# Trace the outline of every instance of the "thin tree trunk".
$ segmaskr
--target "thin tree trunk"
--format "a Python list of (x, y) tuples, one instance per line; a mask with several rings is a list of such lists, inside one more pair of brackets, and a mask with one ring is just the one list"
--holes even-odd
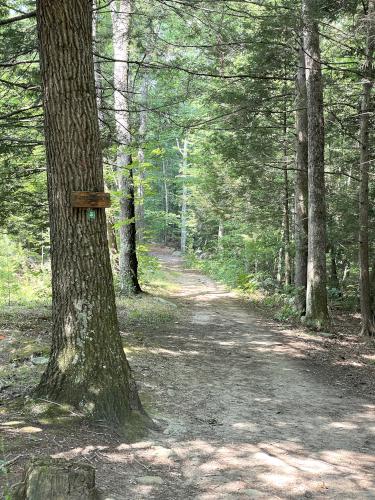
[[(103, 106), (103, 101), (102, 80), (100, 59), (94, 56), (95, 83), (96, 87), (96, 93), (98, 113), (99, 127), (100, 132), (103, 132), (104, 125)], [(107, 235), (109, 246), (112, 268), (118, 271), (118, 251), (115, 228), (111, 215), (107, 215)], [(99, 12), (97, 9), (99, 5), (98, 0), (94, 0), (93, 5), (94, 9), (93, 14), (93, 48), (94, 54), (99, 52), (97, 40), (98, 36), (97, 32)], [(105, 182), (105, 188), (107, 192), (109, 188)]]
[(164, 159), (162, 161), (163, 176), (164, 194), (164, 201), (165, 217), (164, 238), (164, 244), (167, 245), (168, 239), (168, 228), (169, 206), (169, 194), (168, 189), (167, 176), (166, 163)]
[[(94, 56), (94, 70), (96, 91), (97, 105), (98, 111), (99, 127), (101, 131), (103, 124), (103, 114), (102, 110), (103, 104), (102, 79), (101, 74), (101, 67), (99, 58), (96, 56)], [(93, 0), (93, 17), (92, 26), (93, 46), (93, 50), (94, 54), (99, 53), (98, 42), (98, 28), (99, 10), (97, 10), (99, 4), (98, 0)]]
[(188, 141), (185, 137), (182, 150), (180, 150), (182, 155), (181, 171), (181, 175), (183, 180), (182, 192), (181, 209), (181, 252), (184, 253), (186, 252), (187, 242), (187, 203), (188, 193), (187, 189), (186, 180), (188, 161)]
[(118, 251), (118, 247), (117, 243), (116, 232), (113, 219), (111, 215), (107, 215), (107, 232), (108, 242), (111, 260), (112, 265), (114, 269), (114, 270), (118, 270), (119, 266), (118, 257), (119, 252)]
[(337, 270), (336, 250), (334, 245), (332, 243), (330, 246), (330, 265), (331, 263), (330, 270), (330, 283), (332, 287), (339, 291), (340, 285)]
[(351, 270), (350, 266), (350, 262), (346, 260), (343, 273), (342, 282), (343, 284), (347, 282), (350, 275)]
[[(289, 163), (288, 146), (288, 105), (287, 98), (284, 98), (283, 127), (283, 143), (284, 179), (284, 204), (283, 208), (284, 216), (283, 224), (284, 262), (284, 282), (285, 286), (289, 286), (291, 283), (291, 266), (290, 243), (290, 229), (289, 206), (289, 190), (288, 167)], [(287, 72), (286, 63), (284, 63), (284, 75), (287, 76)], [(284, 87), (284, 92), (287, 93), (287, 86)]]
[[(283, 234), (284, 246), (284, 282), (286, 286), (291, 285), (291, 268), (290, 245), (290, 231), (289, 208), (289, 192), (288, 169), (288, 165), (289, 157), (288, 159), (287, 136), (287, 113), (285, 109), (283, 120), (284, 146), (284, 215), (284, 230)], [(286, 101), (285, 106), (286, 108)]]
[(222, 218), (219, 219), (218, 230), (218, 250), (219, 252), (223, 252), (224, 248), (223, 244), (224, 232), (224, 222)]
[(372, 110), (371, 101), (373, 82), (373, 56), (375, 44), (375, 0), (369, 0), (367, 17), (366, 21), (367, 27), (367, 44), (366, 51), (365, 72), (363, 84), (360, 123), (360, 177), (361, 175), (359, 194), (359, 253), (360, 275), (360, 293), (361, 315), (362, 323), (361, 334), (365, 336), (375, 336), (375, 331), (374, 314), (372, 309), (371, 298), (371, 287), (369, 269), (369, 240), (368, 236), (369, 222), (369, 177), (370, 145), (369, 140), (370, 114)]
[(305, 64), (304, 52), (301, 46), (299, 53), (299, 63), (296, 82), (296, 169), (297, 167), (295, 182), (295, 285), (297, 290), (296, 297), (296, 306), (301, 315), (305, 313), (306, 307), (307, 263), (308, 255), (308, 131), (307, 98)]
[(326, 213), (324, 163), (324, 124), (323, 101), (323, 90), (320, 53), (319, 28), (317, 21), (314, 15), (317, 10), (314, 0), (303, 0), (304, 31), (304, 44), (306, 71), (308, 122), (308, 190), (309, 194), (308, 223), (309, 227), (308, 236), (308, 259), (306, 305), (306, 319), (320, 329), (329, 322), (327, 302), (326, 279)]
[(44, 103), (51, 238), (52, 289), (53, 296), (52, 315), (52, 348), (49, 363), (35, 392), (39, 397), (71, 405), (97, 418), (118, 424), (131, 425), (133, 411), (144, 412), (124, 353), (117, 320), (115, 298), (106, 231), (106, 218), (104, 209), (95, 209), (95, 219), (89, 219), (85, 209), (71, 208), (71, 195), (73, 191), (104, 191), (104, 185), (94, 78), (94, 66), (92, 52), (92, 3), (85, 0), (37, 0), (37, 20)]
[(136, 212), (137, 214), (137, 233), (139, 241), (143, 241), (144, 237), (145, 222), (144, 199), (144, 193), (145, 173), (144, 164), (145, 162), (144, 143), (147, 126), (147, 111), (146, 111), (148, 96), (148, 83), (146, 75), (142, 80), (141, 91), (141, 106), (139, 130), (139, 145), (138, 152), (139, 174), (138, 197), (138, 204)]
[(138, 265), (136, 248), (135, 202), (133, 172), (131, 166), (132, 161), (129, 149), (131, 142), (129, 106), (129, 64), (127, 63), (129, 55), (130, 33), (131, 0), (121, 0), (111, 2), (111, 8), (113, 32), (113, 49), (115, 62), (114, 67), (114, 83), (115, 89), (114, 93), (115, 115), (117, 139), (120, 144), (117, 151), (117, 175), (118, 189), (121, 193), (120, 200), (120, 256), (119, 277), (121, 294), (136, 294), (142, 292), (138, 280)]
[(282, 263), (283, 253), (283, 249), (281, 246), (278, 253), (277, 264), (277, 276), (276, 278), (278, 283), (281, 284), (282, 278)]
[[(107, 236), (110, 254), (112, 269), (117, 272), (119, 271), (119, 251), (117, 241), (117, 235), (115, 227), (115, 221), (113, 215), (109, 209), (107, 212)], [(109, 191), (108, 185), (105, 182), (105, 191)]]

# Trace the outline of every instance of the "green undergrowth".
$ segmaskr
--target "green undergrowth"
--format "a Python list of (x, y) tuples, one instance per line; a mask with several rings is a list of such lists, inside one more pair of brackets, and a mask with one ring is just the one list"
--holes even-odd
[(292, 286), (286, 287), (281, 287), (275, 280), (265, 273), (259, 272), (250, 273), (245, 271), (245, 264), (239, 259), (218, 256), (214, 258), (200, 259), (195, 256), (190, 254), (186, 259), (187, 266), (199, 270), (234, 290), (241, 296), (251, 301), (254, 305), (270, 314), (273, 319), (284, 322), (299, 322), (300, 315), (295, 306), (296, 289)]
[[(301, 325), (301, 319), (300, 314), (295, 305), (296, 304), (297, 288), (291, 285), (285, 286), (281, 285), (275, 278), (264, 272), (257, 272), (249, 273), (244, 271), (246, 266), (243, 260), (218, 255), (213, 257), (202, 259), (193, 254), (189, 254), (185, 260), (187, 266), (201, 271), (234, 290), (260, 309), (266, 311), (269, 316), (278, 321)], [(359, 306), (358, 299), (358, 286), (346, 283), (344, 292), (331, 286), (326, 289), (331, 310), (353, 313), (357, 311)], [(313, 325), (308, 325), (305, 321), (304, 325), (316, 329)]]
[(118, 297), (117, 302), (117, 306), (120, 326), (129, 327), (146, 328), (167, 323), (173, 320), (178, 313), (176, 304), (169, 299), (170, 294), (178, 290), (178, 286), (175, 282), (175, 277), (179, 274), (161, 267), (157, 259), (148, 255), (144, 255), (140, 260), (141, 267), (143, 271), (141, 275), (141, 286), (144, 293), (131, 297)]
[(158, 325), (171, 322), (177, 313), (177, 306), (169, 300), (155, 296), (146, 294), (142, 294), (133, 298), (118, 298), (118, 314), (120, 326), (129, 328), (136, 327), (152, 327), (152, 325)]
[[(51, 339), (51, 306), (46, 302), (38, 304), (34, 303), (11, 305), (4, 304), (0, 305), (0, 388), (2, 399), (7, 407), (16, 399), (26, 397), (37, 383), (48, 362)], [(131, 349), (133, 344), (137, 346), (139, 341), (152, 336), (154, 330), (174, 320), (179, 314), (179, 307), (167, 297), (175, 287), (173, 283), (173, 273), (164, 270), (154, 263), (143, 276), (142, 287), (146, 292), (131, 298), (127, 297), (118, 297), (117, 305), (120, 328), (121, 332), (129, 334), (124, 338), (126, 346)], [(65, 409), (51, 406), (44, 419), (58, 419), (67, 417), (59, 414)], [(37, 417), (35, 412), (38, 408), (43, 409), (47, 403), (29, 401), (27, 410), (30, 416)]]
[(51, 297), (50, 274), (48, 263), (42, 263), (39, 255), (35, 254), (27, 254), (20, 244), (16, 244), (10, 237), (4, 234), (0, 240), (0, 306), (16, 306), (25, 305), (36, 306), (45, 304), (50, 302)]
[(178, 273), (172, 270), (162, 267), (158, 259), (150, 255), (146, 251), (142, 251), (142, 247), (138, 254), (141, 286), (143, 290), (150, 294), (155, 295), (167, 296), (172, 293), (178, 290), (178, 286), (175, 281), (175, 279), (178, 275)]
[(10, 400), (27, 394), (37, 382), (47, 362), (50, 348), (50, 327), (51, 313), (49, 307), (1, 306), (0, 311), (0, 388), (3, 399)]

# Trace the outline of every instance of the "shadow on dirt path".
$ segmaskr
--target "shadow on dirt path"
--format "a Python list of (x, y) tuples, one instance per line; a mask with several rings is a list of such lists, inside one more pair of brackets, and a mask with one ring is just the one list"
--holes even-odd
[(339, 386), (327, 386), (319, 368), (299, 360), (298, 342), (293, 348), (276, 325), (252, 313), (231, 293), (201, 274), (183, 269), (180, 258), (160, 249), (156, 254), (166, 267), (177, 272), (176, 280), (181, 288), (175, 296), (185, 307), (185, 320), (172, 331), (160, 334), (156, 340), (166, 355), (166, 361), (159, 375), (168, 397), (159, 404), (159, 411), (170, 423), (165, 432), (164, 446), (171, 450), (170, 460), (180, 463), (178, 484), (172, 486), (175, 493), (164, 498), (194, 498), (207, 499), (251, 497), (256, 498), (375, 498), (374, 456), (375, 402), (349, 395)]
[(98, 486), (103, 489), (103, 498), (131, 500), (146, 498), (161, 500), (203, 500), (255, 498), (274, 499), (358, 499), (375, 498), (375, 424), (373, 399), (356, 396), (354, 390), (329, 377), (326, 366), (311, 363), (306, 357), (305, 346), (298, 333), (284, 329), (253, 312), (234, 295), (198, 272), (183, 269), (181, 259), (165, 249), (155, 249), (154, 253), (173, 277), (178, 289), (167, 298), (171, 307), (182, 310), (177, 322), (145, 332), (142, 347), (131, 350), (131, 334), (125, 339), (130, 348), (130, 361), (146, 405), (152, 415), (164, 423), (163, 431), (151, 433), (146, 440), (129, 444), (106, 436), (104, 432), (84, 427), (69, 434), (57, 434), (55, 430), (41, 427), (35, 453), (49, 453), (53, 456), (86, 460), (96, 466)]

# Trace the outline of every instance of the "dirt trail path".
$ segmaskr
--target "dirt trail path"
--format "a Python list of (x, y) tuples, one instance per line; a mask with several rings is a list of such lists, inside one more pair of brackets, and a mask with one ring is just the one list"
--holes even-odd
[(164, 360), (152, 368), (160, 385), (156, 386), (159, 414), (170, 423), (162, 436), (156, 437), (150, 448), (144, 447), (139, 454), (139, 461), (154, 460), (154, 465), (164, 461), (170, 469), (168, 475), (164, 467), (163, 485), (135, 486), (133, 495), (147, 494), (153, 498), (167, 499), (294, 498), (327, 498), (354, 499), (375, 498), (375, 422), (374, 403), (345, 393), (340, 385), (329, 385), (317, 368), (299, 359), (298, 343), (288, 343), (288, 334), (249, 311), (239, 300), (209, 279), (195, 272), (182, 270), (180, 258), (159, 251), (158, 256), (167, 268), (178, 272), (176, 280), (182, 288), (174, 295), (186, 309), (186, 320), (176, 325), (172, 332), (161, 332), (154, 340)]
[(94, 465), (97, 472), (97, 483), (107, 500), (155, 499), (160, 500), (206, 500), (259, 498), (268, 499), (375, 499), (375, 406), (373, 396), (366, 399), (357, 395), (355, 387), (338, 376), (333, 364), (316, 364), (309, 359), (306, 335), (285, 329), (259, 316), (232, 294), (200, 273), (183, 269), (181, 259), (159, 248), (156, 254), (176, 282), (176, 291), (166, 298), (172, 308), (181, 312), (178, 321), (124, 334), (129, 356), (142, 397), (150, 414), (164, 424), (162, 429), (130, 444), (100, 428), (93, 428), (84, 423), (61, 428), (32, 418), (6, 417), (7, 442), (15, 444), (11, 457), (22, 457), (12, 468), (13, 478), (20, 473), (22, 462), (34, 455), (47, 455), (86, 461)]

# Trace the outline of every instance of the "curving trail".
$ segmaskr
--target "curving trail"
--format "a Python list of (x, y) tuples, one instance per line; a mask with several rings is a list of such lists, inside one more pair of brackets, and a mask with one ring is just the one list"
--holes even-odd
[(180, 258), (160, 249), (155, 253), (167, 268), (173, 271), (179, 290), (173, 296), (184, 309), (183, 320), (166, 331), (154, 333), (150, 350), (152, 358), (144, 380), (153, 380), (143, 385), (153, 392), (152, 405), (160, 417), (168, 423), (162, 434), (156, 433), (152, 440), (134, 445), (132, 449), (138, 462), (151, 468), (123, 498), (193, 499), (288, 498), (319, 498), (356, 499), (375, 498), (375, 433), (374, 401), (358, 398), (344, 390), (341, 385), (329, 385), (318, 367), (304, 360), (304, 353), (296, 333), (286, 331), (254, 314), (232, 294), (209, 279), (193, 271), (183, 270)]
[(161, 423), (163, 429), (128, 444), (121, 437), (106, 432), (105, 427), (97, 429), (85, 426), (56, 428), (42, 423), (32, 424), (39, 433), (24, 442), (20, 451), (87, 461), (96, 467), (98, 485), (103, 493), (102, 499), (121, 500), (153, 499), (161, 500), (304, 499), (375, 499), (375, 404), (373, 399), (357, 395), (355, 387), (340, 376), (334, 361), (321, 363), (309, 360), (309, 348), (323, 349), (324, 338), (310, 338), (306, 333), (288, 330), (260, 316), (245, 303), (208, 278), (196, 272), (183, 269), (181, 259), (165, 249), (154, 250), (175, 283), (175, 290), (163, 300), (179, 311), (179, 319), (162, 326), (155, 325), (142, 331), (125, 334), (125, 342), (142, 398), (150, 414)]

